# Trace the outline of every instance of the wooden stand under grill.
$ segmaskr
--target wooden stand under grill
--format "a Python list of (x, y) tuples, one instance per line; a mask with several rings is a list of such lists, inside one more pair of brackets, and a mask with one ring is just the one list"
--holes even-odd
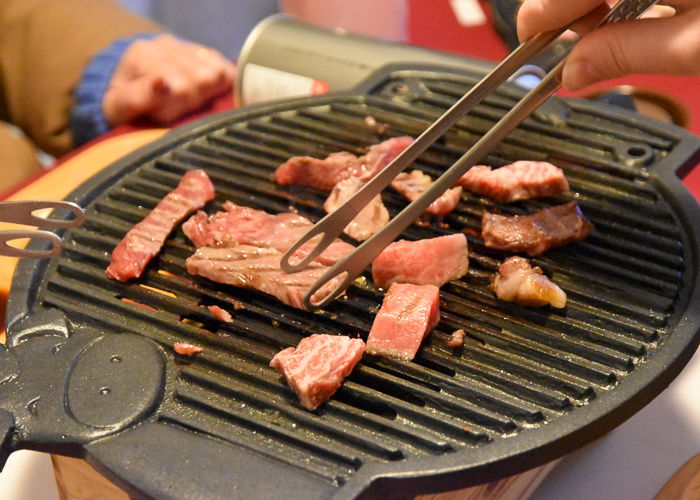
[[(97, 472), (85, 460), (53, 455), (52, 460), (58, 488), (61, 499), (68, 500), (93, 500), (98, 498), (104, 500), (129, 500), (129, 495), (116, 486)], [(537, 487), (555, 465), (556, 461), (540, 467), (497, 481), (463, 489), (436, 494), (429, 494), (417, 496), (412, 500), (527, 500)]]

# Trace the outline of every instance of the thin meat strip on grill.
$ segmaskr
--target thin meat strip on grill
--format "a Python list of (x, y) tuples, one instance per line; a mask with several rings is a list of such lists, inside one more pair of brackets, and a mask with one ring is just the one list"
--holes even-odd
[(549, 249), (585, 239), (590, 233), (593, 227), (591, 223), (585, 218), (576, 202), (570, 202), (565, 204), (547, 208), (526, 216), (503, 216), (486, 212), (482, 219), (482, 236), (487, 247), (516, 252), (525, 252), (533, 256), (538, 255)]
[(527, 306), (543, 306), (548, 304), (556, 308), (563, 308), (566, 304), (567, 297), (564, 291), (545, 276), (539, 267), (532, 267), (528, 261), (521, 257), (514, 256), (506, 259), (500, 266), (497, 274), (492, 282), (492, 288), (499, 299)]
[(106, 271), (107, 275), (111, 278), (119, 281), (123, 281), (141, 276), (148, 262), (159, 252), (168, 236), (177, 224), (194, 211), (200, 208), (213, 199), (215, 194), (212, 182), (203, 170), (192, 170), (184, 174), (177, 187), (163, 198), (145, 218), (131, 229), (118, 244), (112, 253), (111, 262)]
[(375, 258), (372, 264), (372, 275), (375, 285), (380, 288), (386, 289), (395, 282), (420, 285), (431, 284), (439, 287), (452, 280), (461, 278), (467, 273), (469, 263), (467, 238), (462, 232), (449, 235), (414, 241), (400, 240), (389, 245)]
[[(423, 194), (434, 182), (431, 177), (419, 170), (414, 170), (409, 173), (403, 172), (397, 175), (390, 185), (402, 196), (409, 201), (413, 201)], [(458, 186), (447, 190), (426, 209), (426, 213), (432, 215), (443, 216), (452, 212), (459, 202), (461, 198), (462, 188)]]
[(297, 395), (302, 406), (309, 410), (313, 411), (335, 393), (360, 360), (365, 349), (365, 345), (362, 339), (353, 339), (347, 336), (314, 334), (301, 340), (296, 348), (290, 347), (277, 353), (270, 362), (270, 366), (283, 375), (291, 388)]
[(472, 167), (458, 180), (457, 184), (474, 193), (483, 195), (503, 203), (535, 198), (549, 197), (555, 194), (569, 191), (569, 184), (562, 170), (548, 162), (534, 161), (518, 161), (512, 164), (495, 169), (488, 166), (477, 165)]
[[(358, 241), (364, 241), (380, 230), (390, 219), (389, 213), (383, 203), (380, 195), (377, 195), (368, 203), (344, 229), (344, 233)], [(323, 206), (324, 210), (328, 213), (331, 213), (342, 205), (356, 193), (365, 183), (357, 177), (349, 177), (337, 183)]]
[(366, 348), (368, 353), (409, 361), (414, 358), (423, 340), (428, 334), (439, 322), (439, 288), (433, 285), (417, 285), (402, 283), (393, 283), (386, 294), (381, 307), (375, 318), (368, 337)]
[(357, 177), (363, 181), (367, 181), (385, 167), (397, 156), (412, 143), (413, 138), (406, 136), (392, 138), (370, 147), (365, 155), (358, 157), (348, 152), (340, 152), (332, 153), (324, 159), (319, 159), (307, 156), (290, 158), (276, 169), (274, 177), (279, 184), (288, 185), (309, 186), (324, 190), (331, 190), (338, 182), (349, 177)]
[[(330, 267), (315, 260), (304, 270), (293, 273), (284, 273), (280, 268), (280, 262), (283, 252), (272, 248), (264, 248), (250, 245), (225, 244), (200, 247), (186, 262), (187, 273), (204, 277), (212, 281), (242, 288), (254, 289), (275, 297), (284, 303), (299, 309), (303, 309), (303, 298), (306, 292)], [(333, 291), (342, 281), (342, 276), (337, 276), (328, 282), (312, 296), (312, 301), (320, 301)]]

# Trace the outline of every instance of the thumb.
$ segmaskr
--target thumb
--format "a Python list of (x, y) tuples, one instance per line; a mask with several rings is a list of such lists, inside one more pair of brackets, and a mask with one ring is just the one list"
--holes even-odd
[(584, 36), (571, 52), (564, 67), (562, 81), (565, 88), (569, 90), (577, 90), (597, 82), (634, 73), (690, 75), (700, 73), (700, 18), (695, 11), (673, 17), (656, 19), (644, 19), (607, 25)]
[(111, 126), (115, 126), (133, 121), (138, 118), (147, 115), (160, 105), (164, 96), (168, 94), (169, 89), (165, 81), (160, 76), (144, 76), (109, 87), (103, 99), (103, 112), (106, 120)]

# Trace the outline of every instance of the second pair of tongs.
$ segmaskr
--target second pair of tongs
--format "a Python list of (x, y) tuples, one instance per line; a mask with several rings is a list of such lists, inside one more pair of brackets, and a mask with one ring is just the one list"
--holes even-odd
[[(401, 172), (461, 118), (532, 58), (543, 51), (570, 27), (540, 33), (518, 47), (429, 127), (407, 148), (342, 206), (322, 219), (290, 248), (281, 259), (281, 269), (286, 272), (296, 272), (303, 269), (326, 249), (343, 231), (359, 212)], [(379, 253), (421, 215), (430, 204), (448, 189), (452, 187), (465, 172), (483, 158), (519, 124), (532, 113), (561, 86), (561, 72), (567, 54), (563, 54), (560, 63), (544, 77), (541, 82), (507, 113), (456, 162), (447, 170), (418, 198), (405, 208), (382, 229), (333, 266), (309, 288), (303, 300), (304, 306), (308, 311), (324, 307), (344, 291), (367, 267)], [(620, 0), (597, 26), (624, 20), (636, 19), (659, 0)], [(343, 274), (337, 287), (317, 303), (310, 298), (330, 280)], [(297, 262), (290, 262), (291, 257), (302, 245), (322, 235), (309, 254)]]
[[(84, 222), (85, 217), (82, 209), (76, 203), (61, 201), (15, 201), (11, 202), (0, 202), (0, 222), (4, 222), (53, 229), (59, 229), (79, 226)], [(0, 231), (0, 255), (5, 256), (24, 258), (46, 258), (58, 254), (63, 247), (62, 241), (59, 236), (48, 230), (29, 230), (21, 229)], [(49, 244), (49, 248), (37, 250), (12, 246), (10, 242), (23, 239), (42, 240)], [(39, 215), (38, 211), (48, 210), (71, 213), (71, 218), (64, 219)]]

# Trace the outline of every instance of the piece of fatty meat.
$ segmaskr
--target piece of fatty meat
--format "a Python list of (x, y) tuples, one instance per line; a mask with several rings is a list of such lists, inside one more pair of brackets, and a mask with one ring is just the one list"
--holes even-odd
[(527, 216), (505, 216), (493, 214), (486, 212), (482, 219), (482, 236), (487, 247), (515, 252), (525, 252), (532, 256), (539, 255), (549, 249), (585, 239), (593, 229), (592, 224), (585, 218), (575, 201), (561, 205), (544, 209)]
[(269, 365), (283, 375), (291, 388), (298, 397), (302, 406), (311, 411), (315, 409), (334, 394), (359, 361), (365, 349), (365, 345), (362, 339), (355, 339), (345, 336), (315, 334), (301, 340), (297, 347), (290, 347), (277, 353)]
[(504, 203), (535, 198), (548, 197), (560, 193), (569, 191), (569, 184), (562, 170), (548, 162), (534, 161), (520, 161), (495, 169), (488, 166), (477, 165), (472, 167), (458, 180), (457, 184), (474, 193), (486, 196), (497, 201)]
[(439, 287), (452, 280), (461, 278), (467, 273), (469, 261), (468, 256), (468, 246), (466, 237), (462, 232), (449, 235), (414, 241), (400, 240), (389, 245), (375, 258), (372, 264), (372, 275), (375, 285), (380, 288), (386, 289), (394, 283), (409, 283), (419, 285), (431, 284)]
[[(377, 232), (389, 221), (390, 215), (383, 203), (380, 195), (377, 195), (368, 203), (344, 229), (344, 233), (358, 241), (363, 241), (369, 238)], [(329, 214), (341, 206), (357, 192), (365, 183), (357, 177), (350, 177), (337, 183), (333, 188), (328, 198), (324, 203), (323, 208)]]
[(410, 137), (405, 136), (392, 138), (370, 147), (365, 155), (358, 157), (348, 152), (340, 152), (332, 153), (324, 159), (319, 159), (307, 156), (295, 157), (290, 158), (276, 169), (274, 176), (276, 182), (283, 185), (307, 186), (330, 191), (338, 182), (349, 177), (358, 177), (365, 182), (385, 167), (414, 140)]
[(439, 287), (432, 285), (416, 285), (404, 283), (393, 283), (389, 289), (375, 318), (368, 337), (366, 349), (368, 353), (409, 361), (414, 358), (422, 342), (427, 335), (439, 322)]
[(177, 187), (165, 196), (143, 220), (130, 229), (111, 254), (111, 262), (106, 271), (107, 275), (111, 278), (119, 281), (123, 281), (141, 276), (148, 262), (159, 252), (168, 236), (177, 224), (188, 215), (213, 199), (215, 194), (214, 187), (206, 173), (202, 170), (192, 170), (184, 174)]
[[(306, 269), (293, 273), (286, 273), (280, 270), (280, 262), (283, 252), (273, 248), (265, 248), (248, 245), (215, 245), (198, 248), (194, 255), (186, 259), (186, 269), (190, 274), (204, 277), (212, 281), (242, 288), (254, 289), (275, 297), (284, 303), (296, 308), (303, 309), (303, 298), (307, 291), (330, 267), (315, 259)], [(342, 274), (330, 280), (311, 297), (314, 302), (318, 302), (330, 294), (342, 281)]]
[(514, 256), (506, 259), (500, 266), (497, 274), (492, 282), (492, 288), (499, 299), (525, 306), (543, 306), (548, 304), (556, 308), (563, 308), (566, 304), (567, 297), (564, 291), (546, 277), (539, 267), (532, 267), (528, 261), (521, 257)]
[[(414, 170), (409, 173), (403, 172), (397, 175), (391, 183), (392, 188), (398, 192), (403, 197), (411, 202), (421, 196), (434, 182), (431, 177), (419, 170)], [(441, 216), (449, 214), (458, 204), (461, 198), (462, 188), (458, 186), (447, 190), (426, 209), (425, 213), (432, 215)]]

